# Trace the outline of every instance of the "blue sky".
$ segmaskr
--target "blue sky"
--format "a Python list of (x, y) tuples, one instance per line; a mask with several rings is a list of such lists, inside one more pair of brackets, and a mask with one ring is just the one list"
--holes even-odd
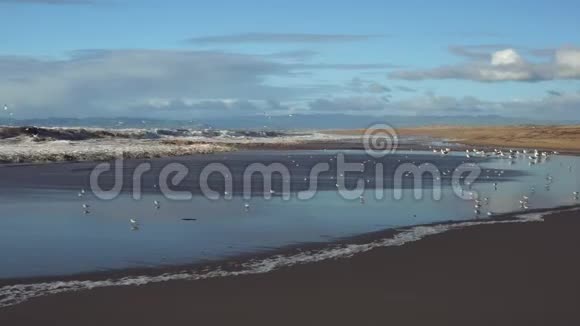
[(580, 20), (578, 16), (580, 5), (577, 1), (487, 1), (483, 2), (449, 1), (432, 2), (418, 1), (228, 1), (75, 0), (0, 0), (0, 12), (3, 27), (0, 32), (0, 102), (7, 103), (16, 117), (85, 116), (110, 116), (177, 117), (262, 114), (321, 113), (388, 115), (469, 115), (496, 114), (508, 116), (571, 117), (580, 118)]

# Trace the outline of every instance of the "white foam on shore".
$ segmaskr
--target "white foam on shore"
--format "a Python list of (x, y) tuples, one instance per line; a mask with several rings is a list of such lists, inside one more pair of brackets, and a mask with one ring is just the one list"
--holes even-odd
[(229, 146), (216, 143), (212, 144), (206, 143), (176, 145), (163, 143), (156, 140), (137, 140), (120, 139), (116, 140), (97, 140), (75, 141), (58, 140), (38, 143), (32, 142), (6, 143), (0, 142), (0, 161), (13, 163), (26, 162), (54, 162), (77, 161), (102, 161), (113, 160), (120, 157), (129, 158), (171, 157), (196, 154), (204, 154), (228, 151), (232, 150)]
[(356, 244), (340, 245), (326, 249), (306, 251), (290, 255), (277, 255), (264, 259), (251, 260), (242, 264), (238, 270), (228, 271), (219, 268), (196, 271), (186, 271), (156, 275), (127, 276), (122, 278), (101, 280), (81, 280), (11, 285), (0, 288), (0, 308), (22, 303), (32, 298), (61, 293), (107, 287), (128, 286), (138, 286), (153, 283), (182, 280), (192, 281), (212, 278), (267, 273), (285, 267), (334, 259), (349, 258), (356, 254), (367, 252), (373, 249), (382, 247), (399, 246), (420, 240), (428, 236), (439, 234), (452, 230), (481, 225), (538, 222), (543, 222), (543, 216), (551, 212), (545, 213), (531, 213), (517, 216), (513, 219), (508, 220), (472, 221), (426, 226), (415, 226), (396, 234), (392, 237), (378, 240), (363, 244)]
[[(80, 140), (52, 139), (37, 141), (27, 135), (4, 139), (0, 139), (0, 162), (16, 163), (21, 162), (53, 162), (76, 161), (103, 161), (112, 160), (121, 156), (128, 158), (139, 158), (172, 157), (196, 154), (203, 154), (230, 151), (237, 145), (266, 144), (274, 144), (287, 145), (308, 142), (338, 140), (342, 138), (316, 132), (300, 133), (281, 133), (270, 136), (254, 132), (243, 133), (225, 130), (214, 132), (217, 134), (205, 135), (200, 131), (186, 130), (176, 134), (157, 134), (150, 130), (140, 129), (130, 130), (92, 129), (44, 129), (62, 133), (82, 130), (88, 134), (105, 133), (114, 133), (113, 136), (91, 138)], [(147, 133), (154, 133), (155, 137), (146, 138)]]

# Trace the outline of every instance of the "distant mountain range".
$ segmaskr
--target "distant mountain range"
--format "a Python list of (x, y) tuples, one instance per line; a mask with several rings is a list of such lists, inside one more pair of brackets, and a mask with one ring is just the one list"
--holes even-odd
[(371, 116), (359, 115), (329, 114), (315, 114), (301, 115), (294, 115), (266, 116), (262, 115), (250, 116), (238, 116), (214, 118), (207, 118), (196, 120), (177, 120), (143, 119), (123, 117), (113, 118), (57, 118), (12, 120), (6, 119), (0, 119), (0, 125), (60, 127), (88, 127), (111, 128), (175, 128), (202, 129), (206, 128), (227, 129), (274, 129), (278, 130), (323, 129), (348, 129), (363, 128), (375, 123), (386, 123), (396, 127), (404, 127), (434, 125), (510, 125), (533, 124), (569, 124), (578, 123), (578, 121), (553, 121), (513, 118), (494, 115), (468, 116)]

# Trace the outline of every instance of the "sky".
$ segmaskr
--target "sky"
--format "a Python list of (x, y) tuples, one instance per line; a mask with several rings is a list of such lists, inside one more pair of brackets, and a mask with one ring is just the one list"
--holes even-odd
[(67, 0), (0, 0), (0, 100), (16, 118), (77, 117), (129, 117), (183, 119), (262, 115), (319, 114), (430, 116), (469, 116), (494, 115), (552, 120), (580, 119), (580, 2), (576, 1), (303, 1)]

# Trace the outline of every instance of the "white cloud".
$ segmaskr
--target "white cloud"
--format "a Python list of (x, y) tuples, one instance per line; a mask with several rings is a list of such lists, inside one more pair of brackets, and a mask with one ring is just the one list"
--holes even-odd
[[(144, 103), (151, 99), (153, 106), (159, 106), (159, 99), (171, 102), (187, 99), (213, 99), (220, 100), (226, 98), (242, 101), (275, 99), (281, 101), (294, 100), (320, 92), (323, 86), (310, 84), (295, 78), (300, 73), (331, 69), (350, 71), (384, 68), (390, 66), (383, 64), (355, 64), (291, 63), (275, 60), (271, 57), (214, 51), (142, 50), (86, 50), (73, 52), (71, 56), (60, 60), (15, 56), (0, 56), (0, 103), (6, 103), (15, 109), (18, 117), (26, 117), (108, 115), (123, 115), (129, 113), (128, 108), (137, 103)], [(384, 91), (379, 84), (368, 86), (370, 92)], [(278, 83), (272, 83), (274, 78)]]
[(498, 51), (492, 53), (491, 64), (495, 66), (510, 65), (520, 65), (524, 63), (523, 59), (521, 57), (515, 50), (510, 48), (511, 49), (507, 49)]
[(558, 71), (559, 75), (565, 78), (578, 78), (580, 75), (580, 49), (567, 48), (556, 51), (555, 57), (556, 63), (558, 67)]
[(545, 119), (550, 121), (568, 119), (580, 119), (580, 92), (565, 93), (550, 91), (543, 97), (532, 99), (515, 99), (503, 101), (497, 101), (485, 100), (470, 96), (459, 97), (439, 95), (430, 92), (407, 99), (395, 101), (389, 101), (377, 96), (358, 96), (329, 99), (319, 99), (308, 104), (309, 111), (320, 113), (338, 113), (384, 115), (429, 116), (455, 116), (494, 115), (518, 118), (523, 117), (530, 119)]
[(260, 100), (269, 99), (286, 100), (316, 93), (317, 87), (297, 86), (276, 86), (268, 82), (269, 78), (277, 77), (296, 82), (295, 78), (297, 71), (324, 69), (355, 69), (368, 67), (336, 64), (330, 65), (283, 63), (259, 56), (211, 51), (131, 50), (90, 50), (74, 52), (69, 58), (57, 60), (12, 56), (0, 56), (0, 102), (10, 104), (18, 117), (110, 115), (122, 115), (128, 113), (127, 108), (136, 103), (143, 103), (150, 99), (172, 102), (183, 98), (194, 99), (213, 99)]
[(508, 48), (494, 51), (488, 54), (488, 61), (483, 61), (481, 52), (472, 52), (453, 48), (452, 52), (473, 59), (466, 64), (443, 66), (431, 69), (417, 70), (401, 70), (393, 72), (389, 76), (394, 79), (414, 80), (435, 79), (461, 79), (486, 82), (519, 81), (531, 82), (549, 80), (572, 79), (580, 79), (580, 50), (573, 48), (563, 48), (555, 50), (547, 62), (533, 62), (525, 60), (514, 48)]
[[(365, 114), (445, 115), (464, 114), (536, 115), (549, 117), (576, 115), (580, 104), (580, 93), (546, 92), (546, 98), (522, 101), (488, 101), (470, 97), (441, 96), (429, 93), (395, 101), (389, 96), (393, 93), (388, 87), (375, 81), (355, 78), (346, 84), (324, 85), (296, 85), (297, 73), (309, 69), (354, 69), (353, 65), (288, 63), (268, 57), (209, 51), (131, 50), (94, 50), (74, 52), (69, 58), (53, 60), (13, 56), (0, 56), (0, 103), (7, 103), (18, 118), (61, 116), (137, 116), (164, 117), (168, 112), (177, 116), (188, 113), (194, 116), (222, 114), (234, 116), (243, 114), (282, 113), (290, 111)], [(561, 78), (578, 78), (580, 74), (580, 49), (563, 48), (553, 52), (552, 61), (545, 63), (529, 62), (513, 48), (492, 51), (485, 62), (475, 58), (463, 65), (442, 67), (425, 71), (407, 72), (406, 78), (458, 78), (485, 81), (521, 80), (527, 81)], [(413, 91), (408, 87), (394, 86), (394, 90)], [(356, 65), (358, 69), (369, 65)]]

